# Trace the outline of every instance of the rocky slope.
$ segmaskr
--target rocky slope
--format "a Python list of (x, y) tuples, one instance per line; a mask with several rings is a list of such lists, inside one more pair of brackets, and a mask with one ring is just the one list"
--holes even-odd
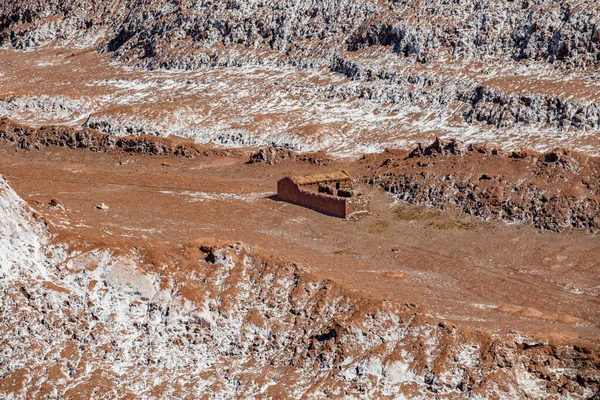
[(467, 145), (454, 141), (444, 142), (438, 139), (426, 148), (420, 145), (411, 152), (391, 151), (381, 155), (363, 157), (362, 163), (368, 166), (369, 173), (365, 178), (369, 183), (378, 185), (403, 200), (413, 204), (423, 204), (445, 209), (455, 209), (485, 219), (499, 219), (511, 222), (527, 222), (541, 229), (560, 231), (570, 228), (582, 228), (596, 233), (600, 226), (598, 215), (600, 210), (598, 178), (600, 174), (600, 163), (598, 159), (565, 149), (556, 149), (542, 154), (527, 150), (508, 152), (501, 149), (479, 145)]
[(171, 137), (165, 138), (148, 135), (130, 136), (113, 136), (88, 128), (76, 129), (63, 126), (44, 126), (37, 128), (25, 126), (6, 118), (0, 118), (0, 139), (9, 143), (14, 143), (20, 148), (28, 150), (37, 149), (48, 146), (54, 146), (105, 152), (115, 150), (140, 154), (168, 155), (183, 156), (189, 158), (203, 156), (240, 154), (235, 150), (223, 150), (200, 146), (191, 141)]
[[(343, 127), (329, 126), (332, 120), (345, 120), (326, 107), (317, 111), (321, 121), (310, 121), (315, 127), (310, 138), (274, 121), (265, 129), (276, 129), (280, 144), (293, 145), (296, 150), (312, 151), (330, 148), (332, 144), (319, 136), (322, 132), (337, 146), (343, 140), (337, 138), (340, 129), (344, 140), (369, 144), (398, 142), (415, 143), (434, 134), (501, 143), (505, 146), (527, 145), (543, 151), (560, 144), (600, 155), (595, 137), (600, 127), (600, 105), (597, 67), (600, 55), (599, 8), (595, 3), (586, 1), (555, 2), (550, 0), (496, 1), (487, 0), (451, 1), (378, 1), (316, 0), (299, 3), (287, 0), (178, 2), (118, 1), (89, 4), (76, 1), (5, 1), (0, 18), (0, 45), (16, 49), (32, 49), (50, 45), (90, 48), (148, 69), (195, 70), (218, 69), (223, 81), (236, 72), (247, 77), (256, 73), (255, 67), (268, 67), (287, 72), (291, 67), (299, 77), (306, 74), (319, 76), (319, 82), (311, 85), (286, 84), (282, 89), (287, 101), (309, 100), (297, 106), (303, 110), (320, 102), (345, 104), (354, 111), (356, 121)], [(112, 106), (135, 103), (135, 99), (110, 99), (100, 112), (92, 99), (79, 106), (71, 94), (60, 103), (72, 108), (72, 120), (88, 119), (87, 125), (111, 134), (136, 133), (178, 134), (219, 143), (261, 144), (261, 132), (245, 125), (225, 135), (221, 133), (223, 121), (214, 121), (208, 132), (193, 125), (208, 114), (203, 109), (196, 118), (178, 118), (176, 130), (169, 116), (124, 115)], [(32, 98), (20, 94), (4, 107), (0, 102), (2, 114), (26, 123), (20, 105), (30, 108), (40, 103), (39, 92)], [(281, 80), (271, 75), (252, 83), (275, 95), (268, 83)], [(236, 103), (246, 91), (233, 87), (225, 104)], [(366, 118), (381, 126), (375, 134), (370, 127), (354, 127)], [(309, 118), (293, 117), (292, 126), (304, 126)], [(256, 116), (254, 112), (246, 109), (236, 110), (245, 119)], [(272, 116), (267, 100), (258, 108)], [(222, 118), (230, 123), (234, 117)]]
[(42, 45), (55, 40), (70, 42), (82, 38), (98, 39), (98, 47), (130, 58), (145, 59), (158, 65), (182, 63), (172, 53), (186, 57), (204, 54), (195, 62), (204, 63), (212, 58), (202, 49), (217, 44), (227, 47), (257, 48), (276, 51), (298, 63), (327, 63), (329, 55), (342, 50), (352, 51), (375, 45), (392, 46), (394, 53), (405, 56), (415, 56), (421, 63), (441, 57), (441, 53), (476, 59), (496, 58), (564, 63), (567, 68), (595, 66), (600, 60), (600, 34), (597, 17), (598, 6), (590, 2), (573, 0), (559, 3), (549, 0), (502, 2), (487, 0), (474, 0), (457, 3), (452, 1), (392, 2), (329, 0), (298, 2), (283, 0), (241, 2), (237, 1), (167, 2), (134, 1), (100, 2), (92, 5), (76, 0), (61, 2), (48, 0), (40, 2), (28, 1), (4, 2), (0, 23), (2, 44), (23, 48)]
[(321, 280), (303, 267), (262, 254), (243, 245), (204, 240), (192, 241), (179, 250), (148, 252), (144, 250), (78, 247), (77, 241), (62, 245), (51, 242), (51, 233), (2, 178), (0, 182), (0, 273), (1, 308), (0, 341), (4, 344), (0, 367), (0, 393), (11, 398), (33, 397), (66, 398), (84, 397), (105, 398), (130, 395), (142, 397), (201, 396), (224, 398), (371, 398), (375, 397), (446, 398), (466, 397), (485, 398), (491, 395), (501, 398), (589, 398), (600, 390), (596, 345), (565, 346), (543, 343), (514, 334), (492, 334), (461, 329), (434, 319), (413, 306), (364, 298), (332, 281)]

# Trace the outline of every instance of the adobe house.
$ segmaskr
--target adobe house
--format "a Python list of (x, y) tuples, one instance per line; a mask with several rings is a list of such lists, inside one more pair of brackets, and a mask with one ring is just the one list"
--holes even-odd
[(354, 212), (366, 210), (368, 203), (368, 199), (353, 189), (352, 178), (346, 171), (341, 170), (335, 172), (305, 176), (286, 176), (278, 181), (278, 199), (284, 201), (316, 210), (325, 214), (331, 215), (336, 217), (345, 218)]

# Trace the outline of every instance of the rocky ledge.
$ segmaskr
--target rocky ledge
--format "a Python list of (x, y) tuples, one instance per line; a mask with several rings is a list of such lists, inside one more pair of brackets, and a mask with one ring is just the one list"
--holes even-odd
[(411, 151), (388, 150), (383, 154), (364, 156), (360, 163), (367, 168), (365, 179), (370, 184), (379, 186), (408, 203), (434, 206), (442, 210), (453, 209), (485, 219), (498, 219), (510, 222), (529, 223), (540, 229), (555, 231), (578, 228), (596, 232), (600, 226), (600, 159), (564, 149), (557, 149), (544, 153), (525, 150), (508, 152), (501, 149), (482, 145), (465, 145), (456, 141), (443, 142), (438, 139), (427, 147), (420, 145)]
[(145, 154), (182, 156), (190, 158), (205, 156), (243, 154), (241, 150), (227, 150), (197, 145), (193, 140), (170, 136), (166, 137), (160, 137), (149, 135), (116, 136), (103, 133), (91, 128), (83, 128), (79, 129), (65, 126), (43, 126), (38, 128), (26, 126), (6, 118), (0, 118), (0, 140), (15, 144), (20, 148), (28, 150), (51, 146), (64, 147), (75, 149), (86, 149), (91, 151), (104, 152), (116, 150), (130, 153)]

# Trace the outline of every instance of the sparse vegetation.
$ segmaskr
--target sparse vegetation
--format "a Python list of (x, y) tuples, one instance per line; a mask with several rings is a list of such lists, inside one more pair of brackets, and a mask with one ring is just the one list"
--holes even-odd
[(400, 206), (395, 209), (393, 214), (395, 219), (402, 221), (407, 221), (428, 220), (440, 217), (441, 213), (440, 211), (430, 208), (422, 206)]
[(390, 225), (390, 221), (380, 219), (370, 224), (368, 229), (370, 233), (383, 233), (389, 230)]
[(400, 221), (418, 221), (425, 222), (425, 225), (442, 230), (474, 230), (486, 223), (475, 219), (474, 217), (462, 215), (449, 211), (442, 211), (424, 206), (398, 206), (393, 213), (393, 219)]
[(350, 249), (341, 249), (333, 252), (333, 254), (338, 255), (353, 256), (357, 256), (360, 254)]

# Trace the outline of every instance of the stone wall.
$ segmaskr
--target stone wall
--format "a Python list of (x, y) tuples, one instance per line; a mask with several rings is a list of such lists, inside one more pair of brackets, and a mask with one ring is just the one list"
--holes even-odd
[(366, 196), (361, 196), (359, 197), (354, 197), (347, 199), (346, 213), (348, 217), (349, 216), (354, 213), (367, 211), (369, 206), (369, 198)]
[(291, 178), (286, 177), (278, 181), (278, 199), (295, 204), (310, 208), (326, 214), (342, 218), (347, 217), (347, 200), (342, 198), (338, 198), (327, 195), (302, 190)]

